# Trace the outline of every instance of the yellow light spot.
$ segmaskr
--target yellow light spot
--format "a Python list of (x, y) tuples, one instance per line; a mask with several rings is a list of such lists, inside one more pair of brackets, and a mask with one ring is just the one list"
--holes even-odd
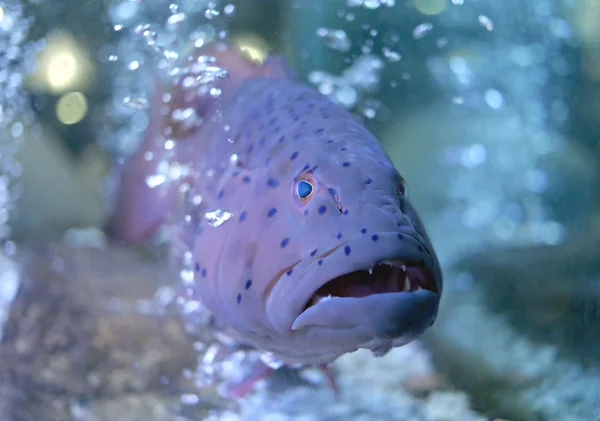
[(63, 94), (68, 92), (77, 91), (85, 92), (95, 80), (96, 76), (95, 65), (89, 54), (72, 34), (57, 29), (47, 36), (46, 48), (37, 55), (37, 65), (35, 71), (27, 75), (25, 82), (28, 89), (40, 92), (49, 92), (53, 94)]
[(414, 5), (418, 11), (426, 15), (436, 15), (442, 12), (446, 9), (448, 0), (413, 0)]
[(88, 107), (86, 98), (81, 92), (71, 92), (62, 96), (59, 100), (56, 106), (56, 115), (60, 122), (66, 125), (71, 125), (77, 123), (83, 119), (87, 113)]
[(232, 39), (234, 45), (251, 60), (261, 63), (268, 57), (268, 44), (263, 38), (251, 33), (236, 34)]
[(60, 90), (70, 86), (77, 75), (77, 61), (71, 52), (62, 52), (50, 57), (47, 68), (47, 79), (50, 86), (56, 90)]

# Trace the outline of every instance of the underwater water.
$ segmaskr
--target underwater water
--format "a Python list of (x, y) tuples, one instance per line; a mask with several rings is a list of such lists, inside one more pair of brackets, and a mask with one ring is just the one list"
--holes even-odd
[[(600, 421), (600, 72), (600, 7), (591, 0), (305, 0), (77, 0), (0, 0), (0, 366), (0, 420), (404, 420), (409, 421), (497, 420)], [(300, 80), (348, 111), (375, 135), (408, 185), (408, 195), (427, 229), (444, 275), (444, 288), (435, 324), (416, 339), (379, 357), (364, 349), (342, 356), (330, 365), (340, 393), (335, 397), (322, 370), (287, 364), (270, 352), (243, 345), (213, 319), (198, 291), (203, 271), (198, 262), (212, 250), (197, 253), (192, 242), (207, 231), (224, 232), (241, 218), (237, 208), (210, 200), (210, 189), (219, 190), (222, 175), (245, 159), (231, 152), (225, 161), (202, 159), (208, 194), (198, 193), (187, 181), (197, 168), (176, 152), (191, 139), (185, 137), (209, 124), (190, 103), (226, 99), (229, 81), (236, 79), (235, 67), (224, 68), (202, 48), (218, 40), (235, 45), (259, 63), (272, 54), (282, 54)], [(115, 242), (105, 228), (118, 203), (123, 176), (146, 146), (143, 163), (161, 157), (142, 185), (156, 191), (177, 184), (178, 211), (171, 213), (151, 239), (134, 245)], [(259, 363), (275, 371), (242, 398), (228, 396), (227, 388), (251, 375)], [(132, 225), (161, 208), (153, 202), (134, 215)], [(160, 85), (174, 89), (156, 101)], [(227, 132), (230, 122), (225, 112), (220, 127)], [(236, 268), (234, 258), (222, 266)]]

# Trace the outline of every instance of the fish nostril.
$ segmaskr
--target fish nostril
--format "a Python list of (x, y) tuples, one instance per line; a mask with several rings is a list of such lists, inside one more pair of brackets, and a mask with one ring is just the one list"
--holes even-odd
[(401, 178), (401, 179), (396, 189), (396, 194), (398, 201), (399, 206), (401, 211), (404, 213), (406, 212), (406, 201), (408, 197), (408, 189), (405, 180)]
[(406, 214), (406, 198), (404, 197), (400, 197), (398, 202), (400, 210), (403, 214)]

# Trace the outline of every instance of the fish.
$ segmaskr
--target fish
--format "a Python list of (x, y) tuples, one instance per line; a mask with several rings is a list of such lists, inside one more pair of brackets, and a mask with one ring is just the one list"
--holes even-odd
[[(124, 166), (114, 208), (106, 229), (112, 240), (136, 244), (148, 241), (162, 225), (187, 206), (189, 219), (180, 231), (182, 244), (191, 251), (195, 293), (200, 302), (243, 343), (269, 353), (288, 364), (327, 365), (343, 355), (366, 348), (378, 357), (417, 338), (435, 322), (443, 288), (442, 270), (426, 229), (409, 199), (407, 185), (376, 137), (351, 113), (299, 79), (282, 56), (272, 55), (262, 62), (253, 61), (233, 45), (217, 42), (205, 45), (171, 85), (157, 82), (149, 111), (150, 123), (140, 148)], [(202, 92), (184, 88), (200, 78), (191, 67), (198, 64), (223, 70)], [(183, 111), (195, 116), (196, 124), (186, 125), (172, 116)]]

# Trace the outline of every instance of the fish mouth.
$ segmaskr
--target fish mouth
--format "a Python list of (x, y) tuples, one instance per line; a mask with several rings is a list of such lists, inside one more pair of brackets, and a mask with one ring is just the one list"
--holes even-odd
[(307, 328), (311, 330), (328, 329), (326, 333), (354, 330), (361, 337), (352, 339), (346, 334), (347, 344), (364, 343), (374, 338), (389, 338), (405, 336), (406, 332), (421, 332), (431, 325), (435, 319), (442, 290), (442, 273), (435, 253), (430, 243), (416, 232), (407, 229), (394, 232), (380, 232), (353, 238), (296, 262), (284, 276), (278, 277), (265, 292), (265, 309), (271, 325), (283, 337), (298, 335)]
[(347, 273), (330, 280), (316, 290), (306, 303), (303, 312), (316, 305), (332, 298), (359, 298), (382, 294), (403, 293), (409, 293), (427, 290), (439, 295), (434, 273), (431, 269), (426, 266), (424, 261), (406, 261), (398, 259), (394, 260), (384, 260), (377, 263), (371, 268)]

